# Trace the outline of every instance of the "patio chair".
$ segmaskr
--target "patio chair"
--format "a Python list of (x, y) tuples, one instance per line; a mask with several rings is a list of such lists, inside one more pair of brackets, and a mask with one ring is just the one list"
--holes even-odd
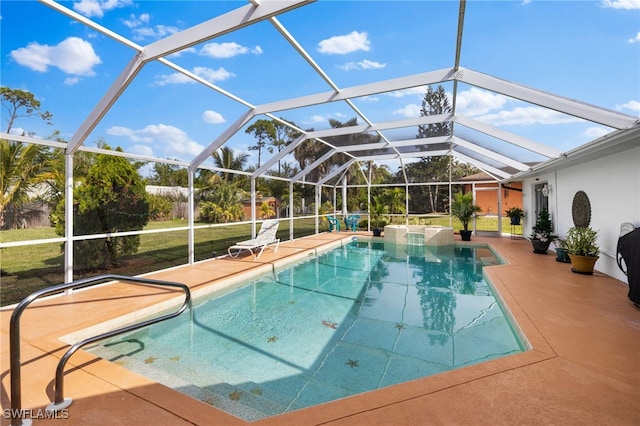
[(275, 220), (264, 220), (258, 233), (254, 239), (246, 240), (233, 245), (228, 248), (228, 255), (235, 259), (243, 251), (249, 251), (255, 259), (259, 258), (263, 252), (265, 248), (270, 247), (275, 254), (279, 246), (280, 239), (276, 238), (276, 234), (279, 226), (279, 221)]
[(335, 229), (338, 232), (340, 232), (340, 222), (336, 217), (332, 216), (331, 216), (327, 218), (329, 222), (329, 232), (331, 232)]
[(346, 224), (347, 228), (354, 232), (358, 231), (358, 223), (360, 219), (360, 215), (351, 215), (345, 219)]

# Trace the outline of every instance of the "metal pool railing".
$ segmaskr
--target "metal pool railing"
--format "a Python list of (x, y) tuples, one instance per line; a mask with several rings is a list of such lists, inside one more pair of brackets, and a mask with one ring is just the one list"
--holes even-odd
[(191, 294), (188, 286), (181, 283), (142, 278), (107, 274), (46, 288), (33, 293), (21, 301), (16, 307), (12, 314), (10, 321), (10, 364), (11, 386), (11, 426), (18, 426), (31, 424), (31, 419), (24, 419), (24, 413), (22, 409), (21, 392), (20, 326), (20, 318), (22, 313), (32, 302), (41, 297), (59, 293), (65, 290), (89, 287), (107, 281), (116, 281), (126, 283), (172, 287), (182, 289), (185, 294), (185, 300), (177, 311), (104, 333), (83, 340), (71, 346), (59, 361), (56, 371), (55, 380), (55, 400), (47, 407), (46, 412), (56, 412), (64, 409), (72, 403), (71, 398), (64, 398), (63, 389), (64, 383), (64, 368), (69, 358), (79, 349), (88, 344), (134, 330), (178, 316), (191, 304)]

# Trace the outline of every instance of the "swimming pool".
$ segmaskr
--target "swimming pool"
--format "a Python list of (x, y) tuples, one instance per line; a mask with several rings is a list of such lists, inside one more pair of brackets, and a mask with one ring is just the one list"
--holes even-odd
[(166, 385), (195, 397), (239, 417), (250, 421), (338, 399), (523, 351), (525, 346), (482, 274), (482, 267), (499, 262), (488, 248), (459, 246), (433, 247), (387, 244), (370, 241), (355, 241), (198, 303), (188, 314), (112, 340), (93, 349), (95, 353)]

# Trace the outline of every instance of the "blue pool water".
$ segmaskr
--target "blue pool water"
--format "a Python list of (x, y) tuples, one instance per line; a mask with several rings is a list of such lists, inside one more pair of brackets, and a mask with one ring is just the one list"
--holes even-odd
[(101, 356), (247, 420), (254, 420), (388, 386), (520, 352), (525, 348), (482, 274), (483, 266), (499, 262), (487, 248), (406, 246), (363, 241), (346, 245), (202, 302), (179, 317), (115, 339), (93, 350)]

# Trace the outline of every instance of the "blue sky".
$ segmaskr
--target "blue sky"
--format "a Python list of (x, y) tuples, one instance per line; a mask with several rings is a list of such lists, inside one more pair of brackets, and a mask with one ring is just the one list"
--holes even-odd
[[(466, 10), (461, 66), (524, 85), (634, 116), (640, 116), (640, 0), (570, 1), (469, 1)], [(280, 15), (278, 19), (340, 88), (451, 67), (454, 63), (458, 1), (327, 1), (321, 0)], [(2, 70), (1, 85), (31, 91), (53, 115), (53, 126), (46, 126), (34, 119), (17, 120), (14, 131), (25, 130), (46, 138), (55, 128), (68, 141), (136, 52), (132, 48), (69, 18), (38, 1), (1, 1)], [(180, 75), (161, 63), (149, 63), (84, 142), (91, 147), (100, 138), (131, 153), (189, 161), (246, 111), (247, 107)], [(263, 22), (203, 43), (166, 58), (254, 105), (326, 91), (330, 88), (293, 49), (269, 22)], [(170, 1), (84, 0), (59, 3), (142, 46), (248, 3), (244, 1)], [(584, 122), (461, 83), (457, 112), (564, 150), (581, 145), (611, 130), (596, 124)], [(372, 121), (387, 121), (418, 116), (424, 88), (357, 99), (356, 104)], [(326, 129), (330, 118), (346, 121), (356, 114), (344, 104), (332, 104), (276, 114), (306, 129)], [(255, 140), (241, 130), (228, 142), (234, 149), (251, 154), (250, 164), (256, 164), (256, 152), (247, 149)], [(2, 131), (6, 130), (6, 111), (2, 111)]]

